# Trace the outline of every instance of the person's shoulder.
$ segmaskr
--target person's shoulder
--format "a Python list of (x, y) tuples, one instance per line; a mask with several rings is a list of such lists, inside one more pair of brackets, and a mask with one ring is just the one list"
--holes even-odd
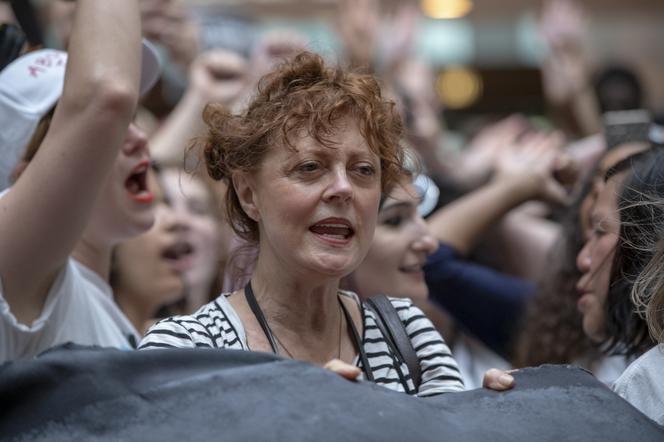
[(229, 321), (229, 317), (232, 313), (233, 309), (227, 299), (229, 293), (222, 293), (217, 298), (202, 306), (198, 310), (191, 314), (174, 316), (168, 319), (173, 322), (186, 326), (187, 325), (198, 324), (204, 327), (208, 327), (216, 323)]
[(613, 389), (623, 397), (629, 395), (630, 391), (634, 391), (642, 388), (646, 385), (657, 384), (664, 384), (660, 381), (664, 380), (664, 371), (661, 366), (664, 366), (664, 344), (659, 344), (642, 355), (629, 365), (614, 384)]
[(413, 318), (425, 317), (423, 312), (416, 306), (411, 298), (403, 297), (397, 297), (387, 296), (390, 302), (396, 311), (402, 321), (406, 325), (412, 322)]

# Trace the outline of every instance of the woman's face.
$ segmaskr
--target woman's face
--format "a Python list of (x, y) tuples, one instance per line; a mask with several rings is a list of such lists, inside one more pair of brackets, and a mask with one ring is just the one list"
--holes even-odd
[(292, 139), (295, 149), (276, 145), (266, 155), (259, 170), (254, 174), (234, 175), (234, 183), (246, 213), (258, 223), (260, 236), (258, 266), (268, 266), (274, 272), (287, 272), (292, 275), (317, 280), (321, 278), (341, 278), (354, 270), (364, 258), (373, 237), (381, 190), (381, 172), (379, 157), (371, 151), (355, 123), (347, 119), (340, 121), (339, 128), (333, 138), (336, 143), (333, 147), (320, 146), (311, 136), (302, 134)]
[(616, 246), (618, 241), (620, 224), (617, 203), (619, 189), (623, 178), (623, 173), (613, 177), (598, 190), (598, 195), (592, 211), (589, 238), (577, 257), (577, 266), (582, 275), (577, 284), (577, 290), (581, 296), (577, 302), (577, 307), (583, 316), (583, 328), (586, 335), (595, 341), (600, 342), (605, 338), (604, 317), (604, 306), (608, 293), (611, 276), (611, 269)]
[(150, 228), (154, 221), (153, 198), (154, 200), (153, 188), (147, 178), (150, 163), (146, 135), (132, 123), (128, 129), (124, 143), (116, 158), (114, 165), (100, 192), (92, 212), (85, 236), (103, 244), (113, 245), (146, 231)]
[(415, 188), (409, 182), (395, 187), (378, 214), (378, 221), (373, 241), (366, 257), (360, 266), (353, 274), (353, 281), (362, 297), (370, 297), (381, 293), (418, 299), (426, 299), (429, 295), (422, 268), (428, 256), (434, 252), (438, 245), (436, 240), (431, 234), (425, 221), (419, 214), (417, 210), (420, 198)]
[(174, 302), (182, 295), (184, 286), (181, 269), (181, 261), (187, 259), (189, 247), (185, 240), (185, 233), (188, 229), (186, 218), (182, 217), (170, 207), (163, 195), (154, 173), (150, 170), (149, 181), (155, 197), (155, 222), (151, 229), (139, 236), (121, 243), (115, 249), (114, 261), (116, 274), (115, 291), (132, 297), (133, 301), (157, 307)]
[(183, 270), (188, 284), (197, 286), (201, 285), (209, 286), (219, 270), (220, 244), (221, 229), (213, 211), (213, 199), (205, 184), (198, 178), (174, 168), (162, 170), (161, 176), (164, 191), (168, 196), (172, 209), (188, 221), (189, 229), (185, 234), (188, 242), (192, 245), (188, 265)]

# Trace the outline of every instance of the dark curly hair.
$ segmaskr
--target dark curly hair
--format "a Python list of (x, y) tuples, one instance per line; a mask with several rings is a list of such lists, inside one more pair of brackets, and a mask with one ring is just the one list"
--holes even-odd
[(582, 316), (577, 309), (578, 294), (575, 287), (581, 274), (576, 265), (576, 257), (583, 246), (585, 240), (581, 226), (580, 207), (592, 190), (594, 173), (586, 178), (574, 202), (563, 215), (561, 240), (551, 254), (552, 267), (544, 276), (538, 287), (538, 292), (529, 301), (526, 313), (514, 351), (515, 355), (513, 363), (516, 367), (535, 366), (547, 363), (567, 364), (576, 361), (582, 361), (586, 364), (591, 364), (601, 356), (600, 351), (584, 333), (582, 326)]
[[(383, 98), (379, 84), (373, 76), (336, 67), (327, 67), (321, 56), (308, 52), (302, 52), (284, 63), (260, 80), (257, 93), (243, 113), (233, 116), (220, 104), (209, 104), (204, 111), (203, 118), (208, 127), (208, 133), (201, 141), (208, 173), (213, 179), (230, 181), (234, 171), (257, 171), (267, 151), (277, 145), (294, 148), (290, 138), (303, 130), (322, 146), (335, 147), (335, 136), (343, 119), (349, 117), (357, 121), (360, 132), (371, 150), (380, 158), (382, 191), (387, 191), (396, 183), (401, 172), (404, 154), (400, 142), (403, 130), (401, 121), (393, 103)], [(225, 205), (232, 228), (242, 238), (252, 243), (258, 241), (258, 224), (243, 211), (234, 187), (229, 185)]]

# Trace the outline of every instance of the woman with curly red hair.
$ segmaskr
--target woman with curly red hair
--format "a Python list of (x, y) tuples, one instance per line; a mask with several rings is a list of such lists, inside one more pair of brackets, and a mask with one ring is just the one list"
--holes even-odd
[(422, 383), (416, 388), (407, 364), (401, 361), (378, 328), (373, 311), (364, 306), (356, 294), (339, 289), (340, 280), (360, 266), (372, 242), (381, 196), (397, 185), (403, 173), (402, 125), (392, 103), (384, 99), (373, 76), (327, 67), (320, 56), (303, 52), (262, 79), (257, 94), (241, 115), (230, 115), (221, 105), (209, 105), (203, 115), (209, 130), (202, 143), (209, 176), (230, 184), (225, 206), (235, 233), (258, 248), (255, 269), (243, 290), (225, 293), (190, 316), (168, 318), (155, 325), (145, 337), (140, 347), (213, 347), (272, 352), (324, 366), (352, 379), (362, 376), (394, 390), (425, 396), (464, 389), (457, 366), (444, 340), (423, 313), (408, 300), (392, 302), (418, 355)]

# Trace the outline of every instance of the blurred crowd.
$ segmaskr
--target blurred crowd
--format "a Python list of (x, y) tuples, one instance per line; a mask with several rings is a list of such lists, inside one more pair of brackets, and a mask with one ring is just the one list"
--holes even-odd
[[(339, 0), (335, 16), (340, 52), (326, 62), (373, 75), (401, 118), (413, 193), (405, 187), (382, 195), (373, 240), (361, 264), (342, 279), (342, 287), (366, 299), (382, 293), (397, 298), (409, 298), (429, 318), (450, 349), (466, 390), (481, 387), (483, 374), (490, 368), (508, 370), (549, 363), (581, 365), (656, 421), (664, 425), (664, 127), (637, 72), (625, 66), (590, 66), (588, 34), (593, 23), (574, 0), (545, 0), (539, 9), (538, 28), (546, 48), (540, 68), (546, 115), (482, 115), (471, 131), (451, 131), (435, 87), (437, 67), (416, 56), (415, 41), (421, 13), (416, 3), (404, 2), (386, 12), (379, 0)], [(0, 362), (29, 358), (66, 341), (128, 349), (136, 348), (147, 331), (162, 318), (193, 314), (223, 294), (241, 290), (251, 278), (259, 252), (228, 211), (233, 181), (218, 179), (229, 174), (206, 143), (228, 141), (213, 130), (218, 111), (237, 116), (259, 105), (268, 84), (263, 76), (312, 46), (305, 35), (287, 27), (256, 34), (248, 53), (209, 45), (201, 31), (201, 20), (183, 0), (121, 0), (110, 2), (47, 0), (0, 3), (0, 116), (3, 125), (0, 148)], [(234, 131), (232, 121), (215, 127)], [(142, 50), (129, 50), (142, 38)], [(343, 359), (339, 318), (339, 357)], [(61, 331), (63, 321), (78, 323)], [(135, 16), (121, 11), (136, 8)]]

